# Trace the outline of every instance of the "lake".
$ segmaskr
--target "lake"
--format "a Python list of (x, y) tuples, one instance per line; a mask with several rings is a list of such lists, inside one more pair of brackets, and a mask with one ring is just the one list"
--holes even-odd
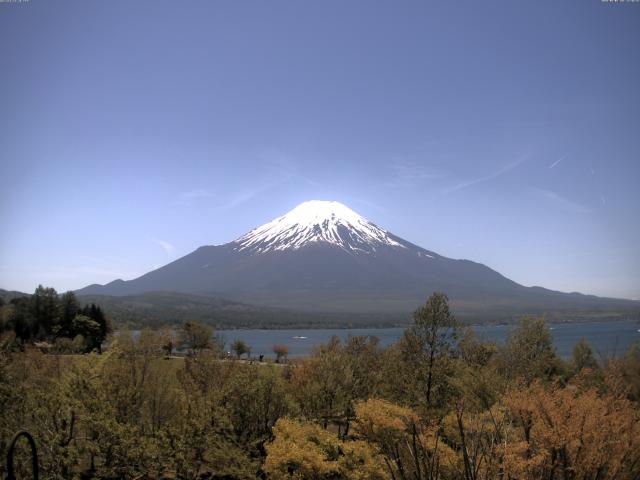
[[(344, 340), (351, 336), (369, 335), (379, 337), (382, 347), (397, 342), (404, 332), (404, 328), (361, 328), (359, 329), (302, 329), (280, 330), (223, 330), (216, 332), (222, 335), (227, 351), (231, 342), (237, 339), (241, 339), (251, 346), (252, 356), (264, 355), (268, 358), (274, 356), (272, 349), (275, 344), (286, 344), (289, 348), (291, 358), (308, 355), (316, 345), (327, 342), (334, 335)], [(565, 358), (570, 357), (574, 345), (582, 338), (586, 338), (592, 345), (598, 354), (609, 356), (621, 356), (635, 342), (640, 340), (640, 323), (636, 320), (618, 320), (597, 322), (549, 324), (558, 354)], [(500, 343), (504, 342), (513, 325), (493, 325), (491, 326), (474, 326), (476, 333), (482, 338)]]

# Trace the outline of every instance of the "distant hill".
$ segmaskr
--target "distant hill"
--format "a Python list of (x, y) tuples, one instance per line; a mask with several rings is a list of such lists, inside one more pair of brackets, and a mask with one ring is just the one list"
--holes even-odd
[(194, 320), (210, 324), (219, 329), (240, 328), (286, 328), (309, 327), (338, 328), (347, 326), (358, 327), (379, 327), (402, 326), (408, 324), (411, 315), (393, 315), (385, 314), (375, 315), (299, 312), (290, 310), (256, 306), (213, 298), (174, 292), (150, 292), (142, 294), (126, 296), (84, 295), (77, 296), (81, 303), (94, 303), (101, 306), (118, 326), (128, 325), (132, 328), (153, 327), (178, 324), (186, 320)]
[(29, 294), (23, 292), (0, 289), (0, 298), (2, 298), (7, 304), (11, 299), (22, 297), (29, 296)]
[[(213, 298), (174, 292), (150, 292), (143, 294), (127, 296), (83, 295), (78, 297), (82, 304), (95, 303), (104, 309), (117, 325), (128, 325), (132, 328), (153, 327), (178, 324), (185, 320), (196, 320), (210, 324), (219, 329), (240, 328), (351, 328), (407, 326), (412, 320), (411, 312), (366, 314), (342, 312), (308, 312), (257, 306)], [(482, 300), (472, 303), (452, 302), (452, 309), (458, 319), (466, 323), (514, 323), (525, 314), (514, 314), (512, 308), (507, 304), (503, 307), (493, 305), (489, 307), (482, 305)], [(640, 318), (637, 310), (611, 307), (607, 309), (531, 309), (530, 315), (544, 315), (548, 321), (563, 322), (631, 318)]]
[[(411, 321), (411, 311), (386, 313), (313, 312), (258, 306), (215, 298), (175, 292), (150, 292), (142, 294), (125, 296), (95, 295), (78, 295), (79, 302), (83, 305), (93, 303), (101, 306), (118, 328), (126, 326), (130, 328), (155, 328), (166, 325), (177, 325), (186, 320), (194, 320), (210, 324), (218, 329), (247, 328), (354, 328), (407, 326)], [(523, 314), (514, 314), (508, 303), (502, 308), (494, 304), (490, 307), (482, 304), (482, 298), (474, 302), (452, 301), (452, 309), (458, 318), (465, 323), (511, 323), (517, 321)], [(531, 314), (544, 314), (549, 321), (577, 321), (628, 318), (640, 318), (636, 310), (612, 307), (598, 310), (581, 309), (555, 310), (545, 309), (531, 309)], [(0, 289), (0, 297), (7, 303), (14, 298), (31, 295), (26, 293)]]
[[(640, 302), (553, 291), (539, 287), (524, 287), (484, 265), (468, 260), (451, 259), (417, 246), (380, 228), (340, 203), (312, 201), (303, 203), (285, 215), (251, 231), (234, 241), (223, 245), (202, 247), (169, 264), (130, 281), (117, 280), (105, 285), (91, 285), (78, 291), (79, 295), (137, 296), (151, 292), (172, 292), (261, 306), (245, 307), (245, 320), (262, 307), (278, 308), (282, 317), (299, 318), (290, 311), (305, 312), (305, 317), (332, 315), (336, 318), (376, 317), (405, 318), (434, 291), (446, 292), (458, 317), (474, 322), (511, 321), (525, 314), (548, 314), (550, 319), (594, 319), (636, 316), (640, 313)], [(216, 304), (209, 307), (226, 316), (230, 309)], [(191, 310), (202, 311), (203, 301), (189, 303)]]

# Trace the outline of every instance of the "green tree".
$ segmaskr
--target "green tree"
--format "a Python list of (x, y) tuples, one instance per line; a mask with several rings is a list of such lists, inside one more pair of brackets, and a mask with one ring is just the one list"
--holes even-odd
[(183, 323), (182, 328), (179, 333), (180, 344), (192, 353), (211, 348), (213, 332), (210, 326), (194, 321), (187, 321)]
[(620, 369), (623, 379), (629, 390), (628, 395), (629, 397), (637, 402), (640, 402), (640, 341), (637, 341), (631, 345), (620, 363), (616, 366)]
[(164, 353), (166, 358), (169, 358), (171, 355), (175, 346), (175, 337), (174, 333), (171, 329), (167, 328), (163, 328), (160, 332), (160, 337), (161, 347)]
[(523, 379), (528, 385), (536, 379), (549, 379), (560, 371), (560, 362), (555, 350), (551, 333), (545, 322), (544, 318), (525, 317), (519, 323), (509, 334), (505, 345), (500, 349), (499, 362), (499, 368), (506, 377), (512, 379)]
[(6, 319), (5, 321), (7, 328), (13, 330), (18, 340), (22, 342), (28, 342), (33, 340), (38, 332), (38, 327), (37, 322), (32, 313), (31, 303), (29, 297), (21, 297), (12, 299), (8, 307), (5, 307), (6, 311)]
[(458, 344), (458, 348), (462, 359), (467, 365), (475, 367), (482, 367), (488, 364), (493, 357), (497, 353), (498, 349), (496, 344), (492, 342), (484, 341), (478, 337), (472, 328), (467, 328), (464, 333)]
[(94, 345), (93, 347), (100, 351), (101, 345), (104, 341), (109, 333), (111, 333), (111, 325), (103, 310), (98, 306), (92, 303), (91, 305), (86, 305), (81, 311), (82, 314), (87, 316), (95, 321), (99, 326), (99, 335), (93, 339)]
[[(59, 344), (59, 351), (68, 350), (72, 338), (76, 346), (83, 342), (87, 350), (100, 350), (102, 344), (111, 330), (110, 322), (100, 307), (94, 304), (80, 308), (74, 292), (67, 292), (59, 297), (54, 288), (46, 288), (40, 285), (30, 297), (18, 297), (11, 300), (10, 304), (2, 309), (5, 329), (13, 330), (17, 337), (23, 344), (45, 339)], [(66, 337), (69, 341), (56, 341)]]
[[(447, 296), (442, 293), (433, 293), (425, 304), (414, 312), (414, 325), (405, 331), (403, 346), (405, 357), (414, 370), (414, 378), (421, 382), (427, 407), (432, 407), (434, 390), (445, 390), (448, 374), (451, 368), (451, 360), (454, 354), (456, 342), (459, 335), (460, 325), (450, 311)], [(440, 404), (445, 396), (441, 396)]]
[(249, 355), (250, 353), (250, 348), (243, 340), (237, 339), (231, 344), (231, 349), (235, 352), (238, 359), (240, 359), (242, 355), (246, 354)]
[(274, 365), (258, 366), (238, 365), (234, 371), (234, 375), (225, 386), (222, 404), (225, 408), (226, 415), (233, 426), (234, 439), (244, 445), (249, 445), (269, 440), (272, 435), (272, 429), (278, 419), (295, 411), (292, 406), (292, 401), (285, 388), (282, 370)]
[(590, 343), (583, 337), (574, 347), (572, 353), (572, 368), (575, 374), (586, 368), (594, 370), (598, 368), (598, 363), (594, 356), (593, 350)]
[(36, 333), (36, 338), (42, 338), (53, 333), (53, 328), (58, 322), (58, 295), (54, 288), (46, 288), (41, 285), (39, 285), (30, 299), (31, 308), (31, 312), (37, 326)]
[(54, 334), (59, 337), (69, 337), (72, 335), (73, 321), (77, 314), (79, 313), (80, 309), (76, 296), (71, 290), (61, 295), (59, 307), (59, 321), (54, 330)]
[(74, 335), (74, 343), (76, 342), (76, 338), (79, 336), (83, 338), (85, 342), (87, 351), (99, 350), (101, 339), (101, 329), (99, 323), (93, 319), (83, 314), (79, 314), (74, 317), (72, 324), (72, 331)]
[(305, 416), (322, 422), (323, 428), (327, 429), (330, 423), (343, 424), (348, 417), (351, 402), (350, 389), (352, 382), (353, 372), (345, 357), (340, 339), (335, 336), (326, 344), (322, 344), (316, 347), (311, 357), (299, 364), (291, 373), (291, 381), (292, 393), (297, 399)]

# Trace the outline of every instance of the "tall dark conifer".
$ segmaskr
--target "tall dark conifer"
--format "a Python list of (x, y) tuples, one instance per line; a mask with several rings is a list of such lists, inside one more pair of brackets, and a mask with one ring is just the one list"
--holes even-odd
[(50, 287), (46, 288), (40, 284), (30, 299), (31, 308), (31, 312), (36, 324), (34, 334), (39, 337), (44, 337), (53, 333), (53, 328), (58, 322), (58, 296), (56, 290)]
[(75, 295), (72, 291), (68, 291), (61, 296), (59, 310), (59, 322), (58, 322), (56, 335), (64, 337), (72, 337), (73, 320), (79, 311), (79, 306)]

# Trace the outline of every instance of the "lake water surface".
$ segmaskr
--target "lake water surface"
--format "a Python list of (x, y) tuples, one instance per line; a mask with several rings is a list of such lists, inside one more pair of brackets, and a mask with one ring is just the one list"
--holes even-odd
[[(361, 328), (359, 329), (302, 329), (280, 330), (223, 330), (216, 332), (222, 335), (228, 351), (230, 343), (237, 339), (241, 339), (251, 346), (252, 356), (264, 355), (269, 358), (274, 356), (272, 349), (275, 344), (288, 345), (291, 357), (308, 355), (316, 345), (328, 342), (334, 335), (345, 341), (349, 336), (369, 335), (378, 337), (383, 347), (398, 341), (404, 332), (404, 328)], [(598, 354), (610, 356), (621, 356), (635, 342), (640, 340), (640, 323), (636, 320), (617, 320), (613, 321), (550, 324), (551, 331), (558, 354), (563, 357), (569, 357), (575, 344), (582, 338), (586, 338), (592, 345)], [(500, 343), (504, 342), (513, 325), (493, 325), (491, 326), (474, 326), (476, 333), (482, 338)]]

